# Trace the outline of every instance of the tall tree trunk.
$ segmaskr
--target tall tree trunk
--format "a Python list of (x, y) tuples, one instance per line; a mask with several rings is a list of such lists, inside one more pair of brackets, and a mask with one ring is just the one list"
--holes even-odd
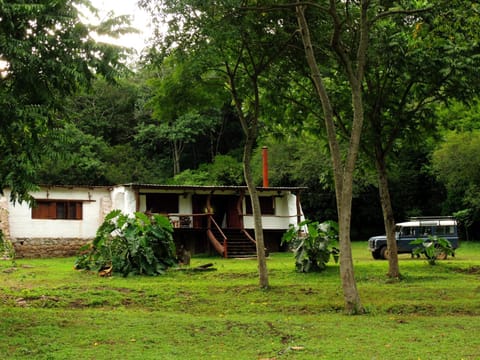
[(262, 217), (259, 198), (253, 178), (251, 166), (251, 161), (255, 139), (251, 136), (247, 135), (246, 142), (244, 148), (243, 164), (244, 168), (244, 176), (249, 191), (253, 213), (257, 258), (259, 274), (259, 284), (261, 288), (265, 289), (269, 287), (268, 271), (266, 264), (266, 259), (265, 246), (263, 232)]
[(173, 174), (174, 176), (180, 173), (180, 147), (178, 143), (177, 145), (177, 141), (172, 141), (173, 161)]
[(251, 167), (251, 160), (258, 133), (259, 107), (259, 96), (257, 78), (254, 76), (250, 78), (254, 95), (254, 111), (249, 115), (244, 113), (241, 99), (237, 92), (235, 78), (235, 74), (228, 66), (226, 67), (229, 78), (230, 91), (239, 117), (241, 126), (246, 138), (244, 148), (243, 160), (244, 176), (250, 196), (253, 213), (257, 256), (259, 276), (259, 286), (264, 289), (269, 288), (268, 271), (266, 263), (266, 259), (261, 210), (257, 190), (253, 178), (253, 173)]
[(178, 174), (180, 174), (180, 157), (182, 154), (182, 149), (183, 147), (180, 141), (177, 141), (173, 140), (172, 142), (173, 160), (173, 174), (174, 176)]
[(345, 311), (350, 314), (364, 312), (360, 299), (354, 275), (353, 261), (352, 257), (350, 237), (353, 179), (353, 173), (357, 156), (363, 117), (363, 110), (359, 83), (352, 91), (352, 101), (354, 109), (354, 116), (349, 151), (346, 161), (342, 163), (340, 150), (335, 129), (332, 106), (319, 69), (314, 53), (308, 24), (305, 17), (303, 5), (296, 7), (298, 21), (301, 33), (308, 65), (309, 65), (316, 91), (321, 101), (323, 110), (325, 123), (332, 161), (334, 174), (339, 226), (340, 258), (340, 271), (345, 304)]
[(340, 271), (345, 299), (345, 306), (347, 313), (356, 314), (364, 312), (356, 284), (354, 273), (354, 268), (352, 255), (350, 234), (351, 230), (351, 221), (353, 190), (353, 180), (356, 160), (358, 156), (360, 139), (363, 121), (363, 104), (360, 84), (355, 82), (352, 87), (353, 121), (348, 154), (343, 168), (342, 187), (342, 192), (339, 199), (337, 198), (339, 218), (340, 258)]
[(377, 148), (375, 157), (376, 156), (375, 162), (378, 176), (379, 192), (383, 215), (385, 229), (386, 231), (389, 267), (387, 277), (399, 279), (400, 275), (397, 248), (397, 244), (395, 234), (395, 225), (394, 214), (392, 206), (388, 183), (388, 178), (385, 159), (381, 152)]

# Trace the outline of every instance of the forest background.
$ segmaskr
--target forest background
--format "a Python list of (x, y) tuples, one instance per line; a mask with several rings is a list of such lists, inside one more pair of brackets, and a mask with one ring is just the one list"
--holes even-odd
[[(11, 130), (26, 137), (37, 134), (33, 142), (18, 142), (29, 149), (14, 153), (3, 151), (2, 186), (19, 186), (20, 193), (36, 184), (77, 185), (107, 185), (136, 182), (141, 183), (215, 185), (241, 185), (245, 183), (242, 165), (244, 136), (224, 78), (208, 64), (207, 57), (214, 54), (183, 51), (165, 45), (171, 40), (157, 32), (140, 60), (134, 64), (128, 61), (126, 49), (99, 43), (108, 67), (97, 59), (86, 82), (75, 75), (54, 92), (45, 93), (48, 98), (20, 99), (29, 110), (12, 115), (7, 96), (1, 104), (2, 119), (25, 119), (24, 123), (17, 121)], [(394, 142), (387, 158), (389, 187), (396, 221), (412, 216), (457, 215), (466, 226), (463, 238), (479, 238), (480, 196), (480, 103), (477, 94), (479, 82), (470, 69), (478, 69), (478, 32), (472, 30), (478, 19), (478, 5), (468, 2), (455, 6), (448, 6), (434, 16), (459, 17), (468, 5), (475, 11), (448, 28), (436, 29), (433, 15), (420, 17), (404, 26), (401, 35), (379, 38), (372, 48), (384, 46), (383, 50), (404, 64), (391, 62), (391, 66), (402, 70), (404, 75), (420, 78), (424, 83), (427, 79), (456, 77), (456, 82), (443, 82), (440, 96), (429, 95), (419, 112), (410, 111), (397, 116), (390, 109), (384, 110), (394, 122), (404, 116), (414, 119)], [(253, 165), (255, 180), (261, 186), (261, 147), (269, 148), (269, 178), (271, 186), (303, 186), (307, 188), (300, 196), (306, 218), (321, 221), (336, 218), (335, 190), (327, 139), (323, 129), (319, 100), (315, 98), (305, 66), (298, 63), (305, 58), (298, 39), (294, 39), (259, 84), (262, 109)], [(357, 161), (352, 212), (352, 240), (362, 240), (384, 232), (375, 161), (368, 151), (362, 151)], [(329, 89), (334, 94), (336, 122), (342, 129), (342, 119), (349, 117), (348, 100), (350, 95), (343, 82), (338, 80), (338, 70), (327, 58)], [(17, 67), (5, 45), (0, 53), (9, 66), (2, 70), (2, 92), (12, 94), (12, 78), (16, 81), (22, 73), (28, 79), (27, 66)], [(110, 19), (110, 33), (130, 30), (125, 18)], [(410, 47), (412, 40), (423, 38), (443, 51), (431, 52), (417, 40), (415, 54)], [(18, 16), (31, 20), (33, 9), (23, 8)], [(23, 92), (45, 91), (24, 84)], [(10, 33), (6, 21), (2, 21), (2, 34)], [(444, 42), (445, 37), (455, 37), (454, 45)], [(414, 67), (428, 78), (409, 72)], [(8, 130), (0, 146), (6, 148)], [(366, 149), (370, 140), (366, 137), (361, 148)], [(45, 70), (54, 75), (57, 70), (53, 67)], [(13, 177), (14, 172), (29, 175)], [(372, 56), (371, 67), (378, 66)], [(408, 67), (403, 63), (415, 58)], [(441, 58), (451, 59), (447, 65)], [(267, 24), (271, 17), (264, 15)], [(284, 29), (289, 20), (285, 17)]]

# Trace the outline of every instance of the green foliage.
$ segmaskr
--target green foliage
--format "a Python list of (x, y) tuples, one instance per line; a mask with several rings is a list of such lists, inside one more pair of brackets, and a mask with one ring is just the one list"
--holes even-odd
[(242, 162), (237, 160), (233, 157), (228, 155), (217, 155), (214, 159), (213, 163), (209, 167), (209, 172), (214, 180), (214, 183), (220, 185), (244, 185), (244, 180)]
[(51, 136), (45, 140), (45, 146), (46, 152), (40, 155), (40, 163), (37, 167), (38, 180), (43, 184), (63, 184), (104, 185), (108, 183), (105, 177), (106, 172), (105, 170), (106, 164), (102, 160), (106, 145), (102, 139), (93, 135), (87, 134), (78, 129), (74, 124), (65, 124), (65, 126), (51, 131)]
[(213, 163), (209, 164), (202, 164), (198, 169), (194, 170), (188, 169), (174, 176), (173, 183), (179, 185), (224, 185), (228, 186), (235, 185), (240, 185), (244, 184), (243, 175), (242, 163), (237, 160), (233, 157), (228, 155), (217, 155), (214, 159)]
[[(35, 174), (38, 154), (45, 151), (41, 146), (42, 140), (49, 136), (49, 130), (56, 125), (58, 110), (64, 102), (66, 96), (74, 93), (83, 86), (87, 86), (96, 75), (101, 75), (112, 81), (122, 59), (122, 50), (115, 46), (97, 42), (92, 35), (92, 31), (104, 34), (112, 27), (88, 26), (81, 21), (77, 5), (90, 3), (85, 0), (72, 1), (62, 0), (55, 1), (43, 0), (28, 2), (13, 0), (0, 1), (0, 117), (1, 121), (0, 136), (0, 189), (10, 187), (12, 200), (30, 200), (29, 191), (33, 190), (38, 179)], [(122, 31), (123, 18), (109, 23), (118, 31)]]
[(480, 129), (480, 100), (477, 98), (468, 103), (463, 103), (450, 98), (448, 103), (437, 107), (435, 113), (441, 123), (443, 128), (450, 130), (455, 130), (459, 132), (467, 132)]
[(149, 216), (143, 213), (136, 212), (134, 217), (123, 214), (118, 210), (114, 210), (107, 215), (104, 222), (97, 231), (96, 237), (91, 244), (87, 244), (81, 251), (87, 252), (77, 257), (75, 264), (76, 269), (85, 269), (98, 271), (108, 269), (121, 273), (126, 277), (130, 274), (153, 275), (161, 274), (169, 267), (175, 265), (175, 248), (172, 235), (173, 231), (172, 226), (167, 218), (156, 214)]
[(208, 169), (208, 165), (202, 164), (199, 168), (194, 170), (190, 169), (185, 170), (174, 176), (172, 183), (176, 185), (215, 185), (211, 180), (210, 172), (209, 174)]
[(468, 208), (467, 209), (463, 209), (453, 213), (453, 215), (458, 222), (463, 228), (465, 232), (465, 238), (466, 240), (470, 240), (469, 232), (469, 228), (471, 227), (474, 222), (474, 221), (478, 216), (478, 211), (480, 211), (480, 209), (476, 209)]
[(444, 204), (444, 208), (445, 212), (455, 213), (467, 209), (469, 210), (458, 214), (468, 222), (463, 222), (468, 235), (468, 229), (474, 221), (478, 221), (480, 212), (480, 170), (480, 160), (477, 154), (480, 152), (480, 130), (473, 130), (471, 131), (457, 133), (452, 131), (446, 133), (443, 141), (432, 154), (431, 168), (433, 173), (436, 177), (445, 187), (447, 191), (447, 198)]
[(112, 146), (126, 143), (132, 140), (135, 133), (135, 128), (144, 114), (143, 110), (137, 104), (141, 98), (141, 79), (131, 76), (127, 79), (123, 78), (119, 79), (113, 84), (101, 78), (95, 79), (90, 87), (85, 89), (71, 97), (67, 98), (63, 110), (63, 116), (78, 127), (82, 132), (102, 139), (108, 144)]
[[(195, 56), (186, 57), (180, 51), (171, 53), (168, 57), (153, 58), (157, 72), (152, 73), (154, 77), (148, 81), (152, 95), (146, 105), (152, 110), (152, 117), (156, 123), (146, 125), (155, 128), (147, 130), (154, 133), (156, 138), (169, 143), (172, 151), (174, 169), (173, 174), (177, 175), (180, 171), (181, 156), (187, 144), (194, 144), (200, 137), (214, 132), (221, 122), (221, 114), (218, 110), (228, 101), (222, 80), (198, 62)], [(148, 143), (148, 139), (139, 137), (142, 143)]]
[(412, 254), (416, 256), (425, 255), (430, 265), (435, 265), (437, 259), (445, 259), (449, 255), (455, 256), (455, 252), (449, 240), (447, 239), (435, 236), (430, 236), (428, 240), (426, 240), (421, 238), (411, 241), (410, 244), (415, 245), (420, 245), (414, 249)]
[(289, 230), (282, 236), (282, 243), (288, 244), (294, 250), (295, 260), (295, 264), (297, 272), (320, 272), (326, 269), (326, 264), (329, 262), (331, 254), (337, 263), (339, 250), (331, 246), (333, 242), (337, 240), (338, 234), (338, 225), (332, 221), (327, 221), (321, 223), (305, 220), (298, 225), (298, 227), (291, 225)]
[(480, 207), (480, 202), (478, 202), (478, 195), (480, 191), (477, 184), (480, 184), (480, 160), (477, 155), (480, 151), (480, 130), (476, 130), (461, 133), (453, 132), (445, 133), (444, 142), (433, 152), (432, 161), (432, 167), (439, 180), (451, 191), (459, 190), (463, 195), (463, 201), (467, 204), (471, 204)]
[(12, 260), (13, 264), (15, 261), (15, 250), (12, 243), (6, 238), (2, 230), (0, 230), (0, 260), (3, 259), (8, 259)]

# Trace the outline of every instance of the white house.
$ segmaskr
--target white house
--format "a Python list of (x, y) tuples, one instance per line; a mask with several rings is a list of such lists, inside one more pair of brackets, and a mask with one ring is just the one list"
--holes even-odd
[[(25, 203), (13, 203), (8, 201), (10, 193), (8, 189), (4, 190), (4, 195), (0, 200), (0, 228), (11, 241), (18, 257), (42, 257), (75, 255), (82, 245), (94, 238), (97, 229), (103, 221), (106, 214), (115, 208), (131, 215), (135, 212), (158, 213), (168, 216), (174, 227), (174, 238), (177, 245), (182, 245), (193, 253), (209, 253), (215, 251), (226, 257), (251, 255), (255, 253), (255, 248), (252, 212), (247, 188), (243, 186), (189, 186), (142, 184), (126, 184), (108, 187), (66, 186), (43, 186), (31, 195), (36, 199), (36, 206), (31, 208)], [(257, 187), (261, 205), (265, 244), (270, 252), (279, 251), (281, 237), (290, 224), (297, 224), (304, 219), (301, 207), (299, 195), (304, 188), (292, 187)]]

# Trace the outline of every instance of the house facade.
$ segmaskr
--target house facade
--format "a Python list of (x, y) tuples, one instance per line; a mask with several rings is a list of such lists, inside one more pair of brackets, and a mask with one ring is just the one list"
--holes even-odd
[[(26, 204), (13, 203), (8, 201), (10, 195), (8, 189), (4, 191), (4, 195), (0, 200), (0, 228), (13, 244), (18, 257), (38, 257), (69, 256), (77, 254), (80, 247), (95, 237), (96, 231), (111, 210), (118, 209), (127, 214), (137, 212), (156, 213), (168, 216), (174, 228), (174, 237), (177, 247), (181, 246), (193, 253), (216, 253), (225, 257), (252, 256), (255, 252), (254, 226), (248, 188), (240, 186), (188, 186), (145, 184), (125, 184), (108, 187), (59, 186), (43, 186), (31, 195), (36, 199), (36, 204), (32, 209)], [(289, 187), (261, 187), (257, 189), (260, 200), (266, 249), (271, 252), (281, 251), (281, 237), (291, 224), (297, 224), (304, 219), (300, 202), (300, 194), (303, 188)]]

